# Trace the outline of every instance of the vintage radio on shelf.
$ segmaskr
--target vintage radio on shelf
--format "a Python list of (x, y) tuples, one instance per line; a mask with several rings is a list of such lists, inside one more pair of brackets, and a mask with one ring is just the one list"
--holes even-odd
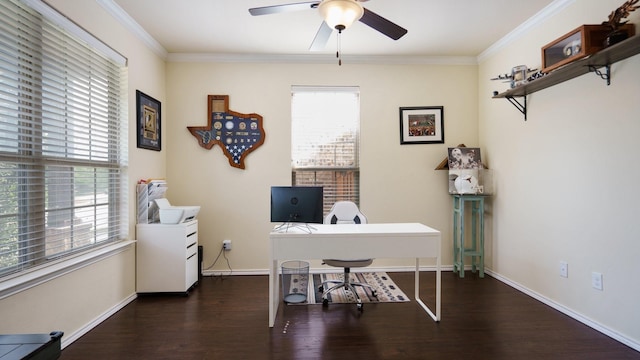
[[(612, 32), (611, 27), (604, 25), (583, 25), (548, 44), (542, 48), (542, 71), (547, 73), (561, 66), (599, 51), (605, 47), (605, 40)], [(620, 27), (620, 31), (626, 32), (628, 37), (635, 35), (635, 28), (633, 24), (626, 24)]]

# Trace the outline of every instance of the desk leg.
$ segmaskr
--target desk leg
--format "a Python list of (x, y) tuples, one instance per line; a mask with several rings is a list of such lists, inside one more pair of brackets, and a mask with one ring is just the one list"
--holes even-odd
[(459, 269), (459, 277), (463, 278), (465, 274), (465, 268), (464, 264), (465, 256), (465, 211), (466, 204), (465, 203), (465, 199), (461, 196), (459, 202), (460, 206), (459, 223), (459, 236), (458, 241), (459, 249), (458, 247), (459, 266), (458, 271)]
[(418, 303), (427, 311), (429, 311), (425, 304), (422, 301), (420, 297), (419, 288), (419, 258), (416, 258), (416, 266), (414, 278), (415, 284), (414, 283), (415, 294), (415, 298)]
[(275, 318), (277, 313), (279, 302), (279, 291), (278, 264), (278, 260), (272, 260), (269, 273), (269, 327), (274, 327), (275, 322)]
[(428, 307), (421, 299), (419, 293), (419, 258), (416, 258), (415, 283), (415, 294), (416, 302), (431, 316), (434, 321), (439, 322), (440, 320), (440, 262), (440, 257), (438, 257), (438, 262), (436, 278), (436, 314), (433, 313)]
[(441, 319), (441, 255), (437, 256), (436, 271), (436, 317), (435, 321), (439, 322)]
[(479, 276), (484, 279), (484, 261), (485, 257), (484, 252), (484, 199), (481, 199), (480, 202), (479, 216), (480, 226), (480, 250), (481, 254), (480, 261), (480, 269)]

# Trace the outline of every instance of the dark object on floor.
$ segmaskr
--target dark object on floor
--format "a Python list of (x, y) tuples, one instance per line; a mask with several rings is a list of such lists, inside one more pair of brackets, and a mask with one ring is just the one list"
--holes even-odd
[(26, 334), (0, 335), (0, 360), (27, 359), (41, 360), (58, 359), (61, 353), (61, 339), (64, 333), (60, 331), (55, 331), (48, 334)]

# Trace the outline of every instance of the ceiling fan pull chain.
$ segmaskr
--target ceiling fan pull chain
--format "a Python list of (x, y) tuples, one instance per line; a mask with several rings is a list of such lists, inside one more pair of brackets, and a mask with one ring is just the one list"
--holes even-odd
[(337, 49), (336, 56), (338, 59), (338, 63), (340, 67), (342, 63), (341, 58), (341, 29), (338, 29), (337, 40)]

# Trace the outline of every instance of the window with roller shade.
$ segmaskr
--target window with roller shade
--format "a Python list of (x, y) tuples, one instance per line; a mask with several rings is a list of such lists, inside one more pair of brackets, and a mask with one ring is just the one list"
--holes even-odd
[(7, 0), (0, 2), (0, 139), (0, 276), (17, 273), (113, 242), (126, 239), (128, 230), (126, 168), (128, 138), (126, 121), (127, 99), (126, 60), (98, 40), (41, 2)]
[(292, 185), (297, 186), (324, 186), (324, 213), (327, 214), (334, 202), (346, 200), (352, 201), (359, 205), (359, 185), (360, 181), (359, 166), (359, 135), (360, 113), (359, 91), (358, 87), (317, 87), (296, 86), (292, 87)]

